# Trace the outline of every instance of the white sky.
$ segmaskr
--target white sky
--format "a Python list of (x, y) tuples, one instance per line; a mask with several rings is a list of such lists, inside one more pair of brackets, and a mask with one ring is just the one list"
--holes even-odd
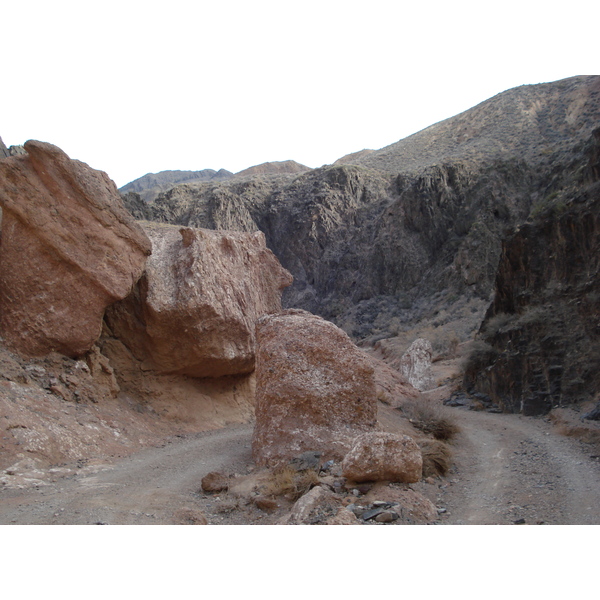
[(348, 153), (367, 148), (381, 148), (441, 120), (457, 114), (508, 88), (584, 74), (600, 74), (600, 53), (597, 46), (597, 11), (594, 1), (547, 2), (398, 1), (306, 0), (295, 2), (263, 0), (165, 1), (3, 1), (0, 13), (0, 135), (7, 146), (33, 139), (51, 142), (72, 156), (108, 173), (119, 186), (147, 173), (170, 169), (192, 170), (224, 168), (234, 172), (262, 162), (292, 159), (313, 168), (330, 163)]

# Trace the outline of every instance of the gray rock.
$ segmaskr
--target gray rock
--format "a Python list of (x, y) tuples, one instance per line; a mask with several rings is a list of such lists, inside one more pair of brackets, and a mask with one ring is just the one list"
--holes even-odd
[[(316, 451), (307, 451), (289, 461), (289, 466), (297, 471), (310, 470), (314, 470), (318, 471), (320, 466), (320, 458), (323, 453)], [(334, 461), (328, 461), (332, 463)]]

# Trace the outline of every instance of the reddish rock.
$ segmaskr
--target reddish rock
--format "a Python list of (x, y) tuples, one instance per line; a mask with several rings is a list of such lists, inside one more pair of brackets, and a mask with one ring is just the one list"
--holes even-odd
[(217, 472), (210, 472), (202, 479), (201, 483), (201, 487), (204, 492), (214, 493), (218, 492), (227, 491), (229, 487), (229, 477), (221, 473)]
[(255, 322), (260, 316), (281, 311), (281, 291), (292, 282), (292, 278), (266, 246), (264, 235), (260, 232), (250, 233), (184, 228), (166, 225), (146, 223), (144, 227), (152, 242), (153, 252), (147, 263), (146, 272), (131, 296), (122, 302), (116, 304), (107, 311), (107, 321), (114, 335), (122, 340), (141, 363), (143, 369), (164, 373), (183, 374), (195, 377), (214, 377), (250, 373), (254, 370), (255, 350)]
[(410, 436), (379, 432), (368, 432), (357, 437), (350, 451), (345, 457), (342, 463), (342, 474), (349, 480), (357, 482), (372, 481), (385, 481), (410, 483), (420, 481), (422, 474), (422, 454), (416, 442)]
[(26, 356), (42, 356), (54, 351), (73, 357), (82, 355), (89, 350), (100, 335), (104, 311), (108, 305), (127, 296), (142, 273), (151, 248), (149, 240), (124, 207), (115, 185), (107, 175), (69, 157), (59, 148), (43, 142), (30, 141), (25, 144), (26, 153), (0, 161), (0, 201), (3, 211), (0, 250), (0, 331), (8, 346)]
[(372, 430), (376, 426), (377, 406), (373, 369), (366, 355), (358, 349), (343, 331), (328, 321), (304, 311), (290, 310), (279, 314), (262, 318), (257, 322), (256, 417), (252, 448), (255, 461), (260, 465), (277, 466), (308, 450), (321, 451), (323, 461), (333, 458), (341, 459), (348, 451), (354, 437), (363, 432)]
[(390, 509), (400, 515), (399, 523), (406, 524), (424, 524), (431, 523), (438, 520), (439, 516), (435, 505), (427, 498), (421, 494), (411, 489), (404, 489), (378, 483), (362, 500), (366, 505), (378, 501), (382, 501), (397, 504)]
[(341, 507), (341, 499), (329, 490), (320, 486), (313, 488), (299, 499), (293, 506), (289, 514), (280, 520), (278, 524), (295, 525), (320, 524), (326, 523), (328, 519), (337, 515)]
[(403, 402), (409, 399), (416, 399), (420, 398), (421, 394), (400, 372), (371, 353), (366, 356), (368, 356), (374, 369), (374, 374), (378, 400), (394, 408), (401, 406)]
[(279, 508), (279, 504), (274, 498), (270, 498), (265, 496), (259, 496), (254, 498), (254, 505), (261, 510), (268, 512), (273, 512)]
[(346, 508), (342, 507), (334, 516), (329, 518), (325, 523), (327, 525), (360, 525), (361, 523), (354, 514), (354, 513)]

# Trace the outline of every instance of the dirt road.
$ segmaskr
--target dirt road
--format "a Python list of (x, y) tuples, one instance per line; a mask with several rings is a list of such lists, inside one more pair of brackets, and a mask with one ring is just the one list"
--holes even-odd
[[(424, 493), (441, 509), (440, 524), (600, 524), (600, 464), (591, 447), (558, 434), (546, 419), (454, 409), (463, 429), (455, 446), (455, 465), (449, 475), (433, 484), (420, 483), (416, 488)], [(168, 440), (162, 447), (147, 449), (112, 464), (102, 463), (87, 466), (34, 487), (20, 489), (4, 485), (0, 490), (0, 524), (169, 524), (194, 522), (195, 515), (202, 513), (214, 524), (256, 522), (256, 511), (251, 515), (241, 507), (216, 507), (220, 499), (199, 494), (201, 478), (209, 472), (223, 470), (245, 474), (251, 466), (250, 440), (253, 426), (247, 425)]]
[(441, 515), (441, 524), (600, 524), (600, 464), (593, 447), (557, 433), (547, 419), (504, 414), (494, 414), (457, 409), (460, 413), (462, 433), (455, 447), (455, 467), (440, 488), (435, 503), (447, 511)]
[(197, 497), (202, 477), (211, 471), (226, 470), (243, 473), (252, 462), (250, 444), (252, 425), (245, 425), (181, 437), (172, 438), (161, 447), (147, 449), (112, 464), (99, 464), (82, 468), (80, 474), (69, 475), (43, 485), (26, 489), (0, 489), (0, 524), (175, 524), (193, 521), (194, 512), (199, 510)]

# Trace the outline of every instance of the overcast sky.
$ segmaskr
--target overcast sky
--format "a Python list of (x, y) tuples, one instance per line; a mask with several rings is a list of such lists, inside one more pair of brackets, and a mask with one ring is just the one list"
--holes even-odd
[(7, 146), (33, 139), (51, 142), (72, 156), (108, 173), (119, 186), (147, 173), (170, 169), (192, 170), (224, 168), (234, 172), (262, 162), (292, 159), (311, 167), (329, 164), (345, 154), (367, 148), (378, 149), (469, 108), (509, 88), (585, 74), (600, 74), (595, 2), (575, 0), (565, 3), (510, 1), (495, 3), (455, 1), (318, 1), (217, 0), (209, 2), (107, 0), (102, 2), (32, 0), (4, 2), (0, 13), (1, 51), (0, 135)]

